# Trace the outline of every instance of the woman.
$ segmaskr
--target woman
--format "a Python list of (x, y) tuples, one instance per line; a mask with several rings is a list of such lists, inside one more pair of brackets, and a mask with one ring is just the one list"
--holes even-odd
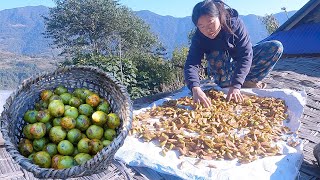
[(208, 62), (208, 76), (214, 79), (215, 83), (221, 87), (229, 87), (229, 91), (227, 97), (228, 102), (233, 99), (237, 102), (243, 101), (243, 98), (240, 92), (240, 88), (265, 88), (266, 84), (260, 81), (267, 76), (281, 56), (283, 51), (282, 44), (278, 41), (269, 41), (258, 44), (252, 47), (248, 33), (243, 22), (238, 16), (237, 11), (231, 8), (225, 9), (226, 4), (218, 0), (206, 0), (196, 4), (193, 10), (192, 20), (197, 29), (193, 37), (184, 69), (185, 80), (189, 89), (192, 91), (194, 101), (202, 103), (207, 107), (211, 105), (211, 101), (207, 97), (200, 87), (199, 74), (199, 67), (205, 54)]

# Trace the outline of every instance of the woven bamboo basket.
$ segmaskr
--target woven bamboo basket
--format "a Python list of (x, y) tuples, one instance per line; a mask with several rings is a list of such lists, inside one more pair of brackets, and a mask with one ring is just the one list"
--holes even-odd
[[(53, 72), (41, 74), (24, 81), (10, 96), (7, 100), (4, 106), (4, 109), (1, 115), (1, 130), (5, 143), (5, 148), (17, 163), (18, 163), (26, 170), (33, 173), (36, 178), (66, 178), (86, 176), (101, 172), (107, 169), (113, 159), (115, 153), (122, 145), (131, 127), (132, 119), (132, 104), (125, 87), (124, 87), (116, 80), (111, 76), (96, 68), (84, 66), (71, 66), (69, 67), (59, 68)], [(26, 123), (23, 119), (23, 116), (26, 111), (30, 109), (34, 109), (35, 104), (39, 99), (41, 91), (48, 89), (53, 89), (59, 85), (63, 85), (72, 91), (76, 88), (86, 88), (95, 92), (109, 101), (112, 111), (118, 114), (121, 120), (121, 124), (117, 130), (117, 136), (110, 145), (104, 148), (90, 160), (85, 163), (85, 164), (62, 170), (58, 170), (51, 168), (41, 168), (37, 165), (33, 164), (29, 159), (21, 155), (18, 149), (18, 145), (19, 141), (23, 136), (22, 130)]]
[(320, 143), (316, 145), (313, 150), (313, 154), (316, 159), (318, 163), (319, 168), (320, 166)]

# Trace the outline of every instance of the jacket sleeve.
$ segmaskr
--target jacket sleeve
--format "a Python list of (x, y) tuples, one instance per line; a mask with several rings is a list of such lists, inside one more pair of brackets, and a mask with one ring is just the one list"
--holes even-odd
[(231, 85), (236, 88), (240, 89), (245, 80), (245, 79), (248, 74), (251, 67), (253, 55), (253, 51), (252, 46), (248, 32), (243, 22), (239, 17), (238, 20), (238, 27), (235, 32), (234, 32), (237, 37), (235, 37), (235, 52), (233, 56), (233, 59), (236, 63), (236, 67), (231, 81)]
[(187, 86), (191, 91), (193, 87), (200, 86), (199, 72), (199, 68), (201, 64), (201, 59), (203, 59), (204, 53), (204, 49), (200, 46), (200, 42), (198, 38), (195, 36), (197, 36), (196, 33), (192, 39), (188, 54), (184, 67), (184, 76)]

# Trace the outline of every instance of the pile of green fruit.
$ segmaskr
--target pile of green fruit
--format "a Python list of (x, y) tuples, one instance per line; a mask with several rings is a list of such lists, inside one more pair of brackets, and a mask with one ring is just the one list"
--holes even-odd
[(23, 119), (28, 123), (23, 129), (23, 134), (25, 138), (21, 139), (18, 146), (21, 154), (29, 159), (34, 163), (44, 168), (48, 168), (63, 169), (82, 164), (90, 159), (102, 149), (110, 144), (117, 134), (115, 130), (120, 124), (120, 119), (117, 114), (110, 112), (110, 105), (108, 101), (99, 97), (99, 95), (85, 88), (77, 88), (71, 93), (63, 86), (59, 86), (53, 90), (45, 90), (41, 92), (39, 101), (35, 104), (35, 109), (26, 111)]

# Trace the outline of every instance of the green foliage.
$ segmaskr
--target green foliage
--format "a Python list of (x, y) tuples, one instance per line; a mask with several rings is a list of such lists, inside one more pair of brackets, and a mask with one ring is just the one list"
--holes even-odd
[(148, 54), (136, 54), (122, 58), (115, 56), (108, 57), (101, 55), (90, 55), (86, 54), (73, 59), (70, 61), (65, 61), (61, 66), (68, 65), (83, 65), (99, 67), (101, 69), (111, 74), (119, 81), (126, 86), (130, 95), (133, 99), (162, 92), (165, 84), (169, 84), (172, 79), (172, 72), (170, 68), (170, 62), (166, 61), (159, 57)]
[(174, 83), (173, 83), (176, 87), (176, 88), (180, 87), (184, 85), (184, 66), (188, 53), (189, 48), (185, 47), (184, 47), (180, 49), (175, 49), (173, 53), (173, 54), (171, 61), (173, 70), (172, 68), (172, 70), (174, 77)]
[(271, 34), (279, 28), (279, 23), (276, 18), (275, 18), (273, 14), (268, 15), (267, 13), (265, 16), (261, 18), (261, 20), (265, 26), (269, 34)]
[(93, 66), (98, 67), (106, 72), (110, 74), (123, 84), (123, 85), (127, 87), (128, 91), (132, 98), (136, 98), (141, 96), (140, 91), (142, 91), (140, 87), (137, 87), (136, 74), (137, 70), (130, 59), (126, 58), (120, 58), (115, 56), (113, 57), (108, 57), (100, 55), (92, 55), (86, 54), (73, 59), (70, 61), (66, 61), (60, 65), (63, 65), (61, 66), (70, 65), (74, 65)]
[(194, 35), (197, 29), (195, 26), (188, 34), (188, 43), (190, 46), (192, 38)]
[(47, 37), (54, 39), (54, 45), (65, 50), (62, 52), (73, 56), (79, 54), (90, 54), (113, 55), (117, 54), (118, 46), (120, 43), (123, 51), (133, 50), (146, 52), (151, 51), (157, 43), (157, 39), (149, 30), (150, 28), (128, 8), (124, 6), (120, 6), (116, 0), (54, 0), (57, 6), (50, 9), (49, 17), (45, 17), (46, 31)]
[(160, 56), (151, 54), (137, 53), (135, 54), (131, 54), (130, 57), (132, 60), (137, 69), (137, 84), (142, 90), (140, 95), (143, 96), (155, 94), (161, 92), (168, 90), (167, 88), (166, 90), (166, 85), (171, 83), (172, 82), (173, 74), (171, 70), (171, 64), (170, 62), (165, 60)]
[[(189, 48), (185, 47), (180, 48), (182, 49), (175, 49), (171, 60), (172, 66), (173, 82), (171, 85), (172, 88), (170, 89), (176, 89), (182, 87), (184, 84), (184, 65), (188, 54)], [(207, 66), (207, 61), (202, 60), (202, 62), (199, 71), (199, 76), (200, 80), (202, 80), (206, 78), (205, 72), (205, 68), (203, 68)]]

